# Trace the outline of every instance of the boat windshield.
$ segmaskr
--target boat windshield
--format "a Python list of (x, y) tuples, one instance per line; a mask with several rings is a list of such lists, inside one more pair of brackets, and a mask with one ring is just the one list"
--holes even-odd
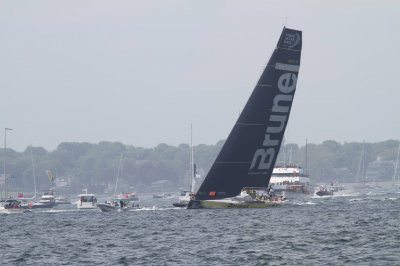
[(185, 196), (190, 194), (190, 192), (188, 191), (181, 191), (181, 196)]
[(81, 196), (80, 198), (81, 202), (94, 202), (95, 198), (94, 196)]
[(49, 190), (47, 191), (45, 191), (43, 195), (53, 195), (53, 191)]

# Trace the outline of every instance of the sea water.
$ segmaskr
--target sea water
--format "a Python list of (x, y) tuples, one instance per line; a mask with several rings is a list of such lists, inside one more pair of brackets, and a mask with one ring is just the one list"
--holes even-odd
[(369, 191), (344, 193), (340, 196), (318, 197), (312, 196), (304, 201), (293, 201), (285, 203), (278, 207), (258, 209), (186, 210), (172, 207), (173, 199), (156, 199), (141, 197), (141, 209), (127, 212), (113, 213), (103, 213), (98, 210), (78, 210), (73, 206), (67, 207), (60, 205), (56, 209), (44, 210), (35, 210), (28, 213), (8, 215), (0, 215), (0, 265), (400, 265), (400, 195), (397, 190)]

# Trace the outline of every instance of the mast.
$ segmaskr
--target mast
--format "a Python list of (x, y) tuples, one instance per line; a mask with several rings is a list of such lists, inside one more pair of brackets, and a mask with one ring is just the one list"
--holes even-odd
[(305, 175), (308, 175), (308, 170), (307, 166), (308, 160), (308, 141), (306, 137), (305, 153)]
[(364, 147), (365, 141), (363, 140), (361, 152), (359, 164), (359, 166), (356, 177), (356, 183), (359, 183), (365, 181), (360, 179), (363, 178), (364, 161)]
[(7, 185), (6, 167), (6, 155), (7, 145), (6, 136), (7, 131), (10, 131), (14, 129), (9, 128), (5, 128), (4, 131), (4, 195), (6, 200), (8, 196)]
[(400, 142), (398, 148), (396, 163), (395, 165), (395, 169), (393, 177), (393, 181), (394, 183), (396, 178), (397, 172), (399, 158), (400, 148)]
[(121, 166), (123, 155), (123, 153), (121, 153), (119, 161), (118, 168), (116, 176), (116, 180), (114, 192), (115, 196), (117, 192), (118, 180), (119, 182), (119, 177), (121, 170)]
[(31, 160), (33, 174), (34, 188), (34, 195), (32, 199), (35, 199), (37, 194), (36, 181), (35, 170), (33, 158), (33, 153), (32, 149), (33, 151), (32, 145), (30, 146)]
[(190, 192), (194, 192), (195, 187), (195, 183), (194, 162), (193, 143), (192, 132), (192, 125), (191, 123), (190, 130), (191, 135), (190, 140), (190, 171), (191, 183)]
[(293, 157), (292, 159), (293, 153), (293, 147), (290, 147), (289, 156), (289, 162), (288, 160), (289, 165), (293, 164)]
[(287, 138), (283, 137), (282, 143), (281, 147), (282, 146), (283, 162), (283, 167), (286, 167), (287, 165), (286, 154), (285, 143), (286, 139)]

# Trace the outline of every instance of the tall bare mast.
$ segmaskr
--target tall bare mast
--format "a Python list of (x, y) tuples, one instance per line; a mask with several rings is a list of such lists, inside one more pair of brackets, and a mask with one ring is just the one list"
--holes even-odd
[(191, 134), (190, 141), (190, 170), (191, 184), (190, 191), (193, 192), (194, 192), (195, 186), (195, 181), (194, 164), (193, 149), (193, 145), (192, 128), (192, 123), (190, 129)]
[(308, 141), (306, 137), (305, 152), (305, 175), (308, 175), (307, 169), (308, 157), (308, 149), (307, 151), (308, 147)]
[(118, 193), (117, 192), (118, 183), (120, 174), (121, 174), (121, 167), (123, 156), (123, 152), (120, 157), (119, 164), (118, 163), (118, 168), (116, 176), (116, 181), (115, 185), (114, 194)]
[(397, 173), (398, 163), (399, 159), (400, 147), (400, 142), (398, 148), (398, 149), (396, 162), (395, 167), (393, 178), (393, 182), (395, 182)]
[(10, 128), (5, 128), (4, 131), (4, 195), (6, 200), (8, 196), (7, 185), (6, 167), (6, 153), (7, 147), (6, 134), (8, 130), (14, 130)]
[(36, 198), (37, 192), (36, 183), (36, 179), (35, 170), (33, 158), (33, 148), (31, 144), (30, 148), (31, 158), (32, 168), (33, 174), (34, 190), (34, 194), (33, 199)]
[(362, 182), (365, 183), (364, 176), (364, 163), (365, 165), (364, 158), (364, 149), (365, 141), (363, 140), (361, 152), (359, 164), (359, 166), (356, 177), (356, 183)]

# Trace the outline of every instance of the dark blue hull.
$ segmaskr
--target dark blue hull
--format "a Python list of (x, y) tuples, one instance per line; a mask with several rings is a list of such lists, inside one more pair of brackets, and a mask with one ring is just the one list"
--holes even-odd
[(37, 203), (27, 204), (21, 205), (21, 208), (24, 209), (30, 209), (47, 208), (52, 208), (56, 205), (53, 201), (52, 203)]
[(316, 195), (321, 196), (328, 196), (333, 195), (333, 192), (331, 191), (320, 191), (316, 192)]

